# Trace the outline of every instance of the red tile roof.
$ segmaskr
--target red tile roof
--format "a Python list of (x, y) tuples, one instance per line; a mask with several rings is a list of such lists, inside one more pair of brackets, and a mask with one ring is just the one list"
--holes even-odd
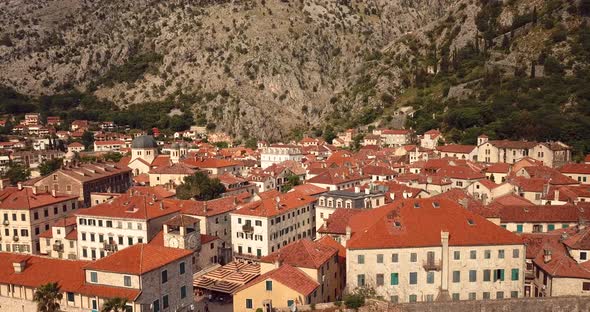
[(346, 248), (341, 244), (336, 241), (332, 236), (326, 235), (316, 241), (320, 244), (321, 244), (335, 248), (338, 250), (338, 255), (341, 260), (341, 261), (345, 261), (346, 255)]
[(176, 163), (168, 165), (160, 166), (153, 168), (148, 172), (151, 174), (165, 174), (186, 175), (191, 175), (195, 173), (197, 171), (196, 168), (182, 163)]
[(312, 196), (318, 195), (327, 192), (326, 188), (319, 187), (315, 185), (306, 183), (306, 184), (297, 185), (292, 188), (291, 192), (297, 192), (301, 194)]
[(570, 228), (567, 234), (567, 238), (562, 242), (567, 246), (572, 249), (585, 250), (590, 250), (590, 227), (585, 227), (581, 229), (578, 227), (573, 227), (575, 228)]
[[(547, 233), (543, 234), (523, 234), (523, 239), (527, 245), (527, 258), (533, 257), (533, 263), (553, 277), (585, 278), (586, 279), (590, 278), (590, 271), (587, 267), (587, 264), (579, 264), (570, 256), (564, 245), (560, 240), (560, 235), (553, 233)], [(551, 259), (547, 262), (544, 258), (544, 250), (549, 250), (551, 253)], [(529, 253), (528, 249), (532, 249)]]
[(453, 144), (449, 144), (447, 145), (437, 146), (436, 148), (439, 152), (450, 153), (455, 153), (468, 154), (472, 152), (477, 147), (474, 145), (467, 145)]
[(346, 168), (335, 168), (333, 169), (329, 169), (307, 180), (307, 183), (318, 184), (334, 185), (366, 179), (369, 177), (365, 174), (361, 174), (359, 171)]
[(590, 174), (590, 164), (574, 163), (569, 163), (564, 165), (558, 170), (562, 173), (575, 174), (582, 174), (586, 175)]
[(71, 200), (77, 199), (79, 196), (72, 195), (56, 194), (55, 198), (51, 193), (39, 192), (35, 193), (32, 188), (24, 187), (20, 190), (16, 187), (8, 187), (1, 191), (0, 192), (0, 209), (13, 210), (28, 210), (55, 204)]
[(439, 199), (405, 199), (382, 207), (364, 211), (352, 218), (349, 224), (352, 231), (352, 237), (347, 243), (347, 249), (377, 249), (437, 246), (441, 246), (441, 231), (449, 232), (449, 246), (504, 245), (515, 245), (522, 244), (521, 239), (516, 235), (496, 225), (482, 217), (465, 209), (460, 205), (450, 200), (441, 198)]
[(59, 169), (58, 171), (78, 181), (85, 182), (93, 181), (95, 180), (130, 172), (132, 171), (129, 167), (121, 165), (117, 163), (108, 162), (110, 163), (87, 163), (79, 164), (74, 167), (68, 167)]
[(351, 218), (364, 210), (362, 209), (355, 209), (337, 208), (325, 221), (323, 225), (318, 229), (318, 233), (329, 234), (335, 234), (342, 235), (346, 234), (346, 227), (350, 221)]
[(329, 261), (338, 253), (338, 249), (318, 243), (318, 242), (307, 239), (302, 239), (289, 244), (270, 254), (260, 259), (261, 262), (269, 263), (273, 263), (278, 260), (282, 264), (288, 264), (295, 267), (318, 269), (328, 261)]
[(484, 169), (486, 172), (495, 173), (503, 173), (507, 174), (510, 172), (511, 166), (510, 164), (504, 163), (495, 163), (490, 165)]
[(206, 201), (182, 200), (175, 200), (181, 208), (182, 213), (190, 215), (199, 216), (213, 216), (229, 212), (234, 211), (241, 202), (234, 196), (230, 196), (217, 199)]
[(319, 288), (319, 284), (300, 269), (291, 266), (287, 264), (284, 264), (277, 268), (259, 276), (236, 290), (235, 293), (267, 280), (273, 280), (282, 284), (287, 287), (292, 289), (305, 297), (312, 293), (315, 289)]
[(160, 185), (156, 186), (134, 186), (127, 192), (131, 195), (136, 195), (153, 196), (155, 195), (157, 199), (161, 199), (173, 197), (176, 193), (171, 191)]
[(221, 168), (235, 166), (240, 166), (240, 163), (236, 161), (230, 160), (211, 158), (203, 158), (193, 157), (191, 158), (187, 158), (181, 161), (188, 165), (200, 168)]
[(280, 195), (274, 198), (269, 198), (249, 203), (239, 206), (237, 210), (233, 212), (234, 214), (264, 217), (271, 217), (285, 213), (292, 210), (306, 206), (317, 201), (317, 198), (310, 196), (301, 194), (298, 192), (288, 192)]
[(94, 143), (97, 145), (125, 145), (125, 142), (123, 141), (95, 141)]
[(566, 204), (568, 205), (555, 205), (511, 206), (507, 206), (501, 207), (498, 211), (498, 215), (502, 223), (532, 223), (536, 222), (553, 223), (562, 223), (577, 222), (581, 219), (590, 220), (590, 212), (572, 205)]
[(499, 148), (516, 149), (528, 149), (533, 148), (533, 147), (538, 144), (536, 142), (524, 141), (520, 141), (500, 140), (491, 140), (487, 142), (491, 143), (494, 146)]
[(148, 244), (135, 244), (103, 258), (97, 260), (85, 266), (87, 270), (92, 270), (108, 272), (123, 273), (137, 275), (141, 275), (157, 269), (170, 263), (192, 255), (193, 251), (177, 248), (170, 248)]
[(178, 213), (181, 209), (177, 202), (173, 200), (159, 200), (155, 195), (151, 196), (141, 195), (132, 195), (124, 194), (111, 200), (86, 209), (78, 210), (76, 213), (77, 216), (86, 217), (104, 217), (128, 219), (149, 220), (172, 214)]

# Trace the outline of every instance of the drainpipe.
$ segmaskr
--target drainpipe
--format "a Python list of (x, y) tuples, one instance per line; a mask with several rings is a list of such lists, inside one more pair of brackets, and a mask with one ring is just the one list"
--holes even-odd
[(449, 232), (441, 231), (442, 256), (442, 262), (441, 279), (442, 277), (441, 290), (444, 292), (448, 291), (449, 275)]

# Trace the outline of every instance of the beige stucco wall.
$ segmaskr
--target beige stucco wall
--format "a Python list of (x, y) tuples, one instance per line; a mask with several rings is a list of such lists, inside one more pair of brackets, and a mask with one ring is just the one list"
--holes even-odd
[[(458, 293), (462, 301), (468, 299), (469, 293), (476, 293), (476, 299), (483, 299), (483, 292), (489, 292), (492, 299), (496, 298), (496, 293), (503, 290), (505, 299), (511, 296), (511, 291), (518, 291), (518, 297), (523, 297), (525, 260), (524, 245), (517, 246), (491, 246), (449, 247), (448, 277), (443, 276), (444, 270), (434, 271), (434, 283), (427, 284), (427, 273), (423, 267), (423, 263), (427, 258), (427, 252), (432, 250), (435, 254), (435, 263), (441, 262), (443, 248), (439, 246), (421, 248), (354, 250), (347, 249), (347, 290), (352, 291), (358, 287), (357, 275), (364, 274), (366, 285), (374, 288), (379, 296), (383, 296), (386, 300), (397, 295), (399, 302), (409, 302), (409, 295), (417, 295), (417, 301), (426, 301), (430, 294), (435, 300), (444, 279), (447, 279), (449, 294)], [(504, 269), (504, 281), (493, 281), (493, 269)], [(486, 268), (491, 270), (491, 282), (483, 282), (483, 272)], [(384, 274), (384, 286), (376, 286), (376, 274)], [(399, 285), (391, 285), (391, 273), (398, 273), (399, 279)], [(511, 281), (511, 269), (519, 269), (519, 280)], [(469, 270), (477, 270), (476, 282), (469, 282)], [(417, 283), (409, 285), (410, 272), (417, 272)], [(460, 271), (460, 283), (453, 282), (453, 271)], [(484, 259), (484, 250), (491, 250), (491, 259)], [(477, 254), (477, 259), (470, 259), (470, 250), (475, 250)], [(502, 248), (505, 253), (504, 259), (498, 259), (498, 252)], [(411, 253), (417, 253), (417, 262), (410, 262)], [(454, 251), (459, 251), (461, 255), (460, 260), (454, 260)], [(398, 254), (398, 263), (392, 263), (392, 257), (394, 253)], [(377, 263), (377, 254), (383, 254), (383, 263)], [(364, 255), (364, 264), (358, 264), (358, 255)], [(518, 249), (519, 257), (513, 258), (513, 249)]]

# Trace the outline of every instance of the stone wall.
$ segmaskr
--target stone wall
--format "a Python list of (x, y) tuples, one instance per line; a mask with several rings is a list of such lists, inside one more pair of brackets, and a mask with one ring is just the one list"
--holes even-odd
[[(553, 312), (577, 312), (590, 311), (590, 297), (564, 296), (560, 297), (526, 298), (497, 300), (461, 301), (437, 302), (422, 302), (409, 304), (393, 304), (383, 301), (369, 300), (365, 306), (358, 309), (358, 312), (471, 312), (475, 311), (484, 312), (509, 311), (528, 312), (550, 311)], [(322, 303), (314, 305), (314, 311), (320, 311), (324, 310), (353, 312), (354, 310), (345, 308), (344, 304), (336, 305), (333, 303)], [(313, 311), (309, 305), (298, 306), (298, 311)], [(277, 309), (278, 312), (290, 312), (286, 309)]]

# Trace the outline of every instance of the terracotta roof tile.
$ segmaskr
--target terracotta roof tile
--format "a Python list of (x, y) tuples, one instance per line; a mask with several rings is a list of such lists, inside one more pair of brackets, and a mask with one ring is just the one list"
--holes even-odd
[(274, 198), (269, 198), (245, 204), (238, 207), (234, 214), (265, 217), (271, 217), (296, 209), (306, 206), (318, 200), (317, 198), (302, 194), (298, 192), (289, 192), (280, 195)]
[(272, 263), (278, 260), (283, 264), (288, 264), (295, 267), (300, 267), (318, 269), (328, 261), (329, 261), (338, 253), (338, 249), (307, 239), (302, 239), (289, 244), (270, 254), (260, 259), (261, 262)]
[(176, 248), (170, 248), (148, 244), (135, 244), (135, 245), (125, 248), (117, 252), (95, 261), (87, 265), (85, 269), (100, 271), (141, 275), (159, 268), (170, 263), (189, 256), (193, 254), (193, 251)]
[(284, 264), (277, 268), (259, 276), (236, 290), (235, 292), (241, 291), (261, 282), (268, 280), (274, 280), (296, 291), (306, 297), (319, 287), (318, 283), (301, 270), (293, 267), (287, 264)]
[(449, 246), (501, 245), (513, 245), (522, 244), (521, 239), (516, 235), (496, 225), (482, 217), (465, 209), (460, 205), (448, 199), (441, 198), (439, 199), (405, 199), (382, 207), (364, 211), (352, 218), (349, 224), (352, 230), (352, 237), (347, 242), (347, 249), (370, 249), (439, 246), (441, 242), (441, 231), (449, 231)]
[(66, 201), (77, 199), (79, 196), (58, 194), (54, 197), (51, 193), (39, 192), (35, 193), (32, 188), (24, 187), (20, 190), (16, 187), (8, 187), (1, 191), (0, 192), (0, 209), (15, 210), (28, 210), (50, 205), (57, 204)]

